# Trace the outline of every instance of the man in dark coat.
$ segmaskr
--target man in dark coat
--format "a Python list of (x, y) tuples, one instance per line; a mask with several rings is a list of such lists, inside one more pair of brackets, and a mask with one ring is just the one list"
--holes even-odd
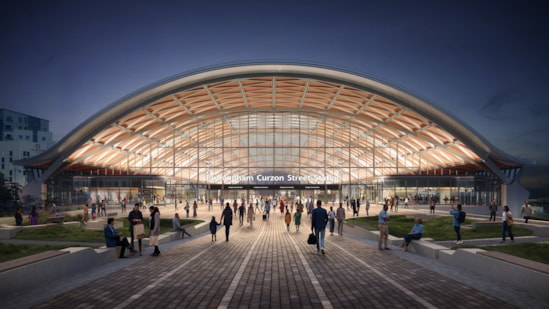
[(229, 237), (230, 227), (232, 224), (233, 215), (233, 211), (231, 210), (230, 205), (229, 203), (226, 203), (226, 206), (222, 213), (220, 220), (221, 221), (222, 221), (225, 226), (226, 241), (229, 241)]
[(317, 207), (312, 212), (311, 228), (311, 232), (314, 232), (317, 240), (317, 254), (321, 254), (319, 253), (325, 254), (324, 249), (325, 230), (328, 219), (327, 211), (321, 206), (322, 203), (319, 199), (317, 202)]
[(117, 233), (114, 227), (114, 218), (108, 218), (108, 224), (104, 227), (104, 232), (106, 244), (107, 247), (112, 247), (121, 246), (121, 249), (119, 258), (125, 258), (125, 249), (128, 248), (133, 255), (136, 252), (129, 243), (127, 238), (122, 236), (121, 234)]

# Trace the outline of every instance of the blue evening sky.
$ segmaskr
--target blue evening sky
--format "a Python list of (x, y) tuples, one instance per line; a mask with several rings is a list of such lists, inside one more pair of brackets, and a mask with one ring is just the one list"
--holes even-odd
[(526, 167), (524, 182), (531, 188), (549, 189), (549, 5), (544, 1), (396, 1), (298, 1), (60, 1), (7, 1), (0, 3), (0, 106), (50, 120), (50, 128), (58, 140), (99, 110), (133, 91), (168, 77), (197, 69), (229, 63), (278, 61), (301, 62), (350, 70), (400, 87), (450, 113), (485, 137), (496, 147), (511, 155), (537, 161), (536, 167)]

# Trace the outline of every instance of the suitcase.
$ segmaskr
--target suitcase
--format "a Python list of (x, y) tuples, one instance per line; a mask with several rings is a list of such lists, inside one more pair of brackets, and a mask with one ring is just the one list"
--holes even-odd
[(264, 221), (268, 220), (267, 219), (267, 215), (265, 214), (262, 215)]

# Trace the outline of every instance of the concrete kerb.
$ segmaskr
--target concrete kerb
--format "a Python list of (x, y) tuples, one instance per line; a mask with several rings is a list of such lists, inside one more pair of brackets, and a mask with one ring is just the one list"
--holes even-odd
[[(86, 269), (102, 266), (106, 263), (118, 260), (120, 247), (112, 248), (103, 247), (96, 249), (88, 247), (69, 247), (61, 250), (70, 252), (65, 254), (15, 268), (0, 272), (0, 298), (25, 289), (29, 289), (29, 281), (20, 278), (32, 278), (32, 286), (38, 286), (66, 276), (72, 276), (81, 271), (85, 264)], [(209, 222), (203, 222), (195, 225), (185, 226), (191, 235), (198, 235), (208, 230), (209, 226)], [(166, 244), (181, 238), (176, 232), (168, 232), (159, 236), (159, 244)], [(18, 231), (23, 229), (20, 227), (6, 227), (4, 231), (0, 231), (6, 234), (7, 239), (13, 238)], [(144, 238), (143, 244), (148, 244), (148, 238)], [(98, 221), (97, 224), (107, 224)], [(81, 225), (80, 221), (74, 224)], [(37, 226), (30, 226), (27, 228), (33, 228)]]
[[(434, 243), (427, 239), (412, 241), (409, 246), (409, 251), (425, 257), (431, 258), (456, 268), (465, 270), (479, 275), (489, 280), (495, 280), (506, 283), (517, 288), (524, 289), (542, 294), (546, 292), (546, 288), (549, 283), (549, 276), (545, 273), (522, 266), (510, 263), (477, 253), (486, 250), (465, 248), (456, 250), (452, 250), (448, 248)], [(345, 223), (344, 233), (357, 237), (364, 238), (370, 240), (377, 241), (379, 232), (375, 231), (359, 226)], [(389, 241), (391, 245), (399, 246), (404, 239), (389, 235)]]
[(0, 228), (0, 239), (4, 240), (7, 239), (11, 239), (15, 237), (17, 233), (23, 230), (23, 227), (21, 226), (6, 226)]
[(474, 273), (478, 274), (487, 279), (492, 281), (505, 282), (510, 285), (519, 288), (527, 290), (535, 294), (543, 295), (547, 293), (547, 287), (549, 283), (549, 277), (547, 274), (524, 267), (479, 254), (486, 250), (478, 249), (469, 249), (465, 248), (456, 250), (446, 250), (440, 251), (439, 260), (443, 263)]
[(99, 266), (105, 262), (105, 260), (110, 258), (108, 252), (97, 249), (98, 251), (88, 247), (69, 247), (61, 250), (70, 252), (68, 253), (38, 262), (29, 264), (2, 272), (0, 272), (0, 298), (16, 292), (29, 288), (29, 280), (21, 280), (21, 278), (32, 278), (32, 286), (39, 286), (47, 283), (55, 279), (62, 278), (66, 276), (72, 276), (77, 272), (82, 271), (83, 267), (87, 268)]

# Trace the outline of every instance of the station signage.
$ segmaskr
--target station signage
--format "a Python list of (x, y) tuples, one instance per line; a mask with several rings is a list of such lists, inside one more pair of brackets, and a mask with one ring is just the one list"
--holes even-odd
[(220, 184), (211, 184), (208, 189), (215, 190), (277, 190), (339, 190), (339, 185), (333, 184), (313, 184), (279, 185), (269, 185), (247, 184), (228, 184), (224, 185)]
[(214, 183), (255, 183), (259, 184), (264, 183), (273, 184), (282, 183), (309, 183), (313, 184), (324, 183), (337, 183), (341, 182), (341, 177), (334, 175), (322, 175), (306, 176), (289, 174), (285, 175), (260, 175), (241, 175), (219, 176), (206, 176), (207, 182)]

